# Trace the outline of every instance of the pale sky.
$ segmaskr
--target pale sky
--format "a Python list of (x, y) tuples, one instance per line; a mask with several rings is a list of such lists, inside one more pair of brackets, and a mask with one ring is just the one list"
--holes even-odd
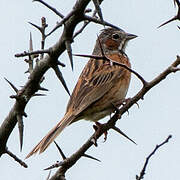
[[(98, 179), (108, 180), (113, 179), (133, 180), (142, 169), (145, 159), (154, 148), (158, 144), (165, 140), (170, 133), (173, 137), (169, 143), (163, 146), (151, 160), (146, 171), (145, 180), (157, 180), (161, 179), (166, 180), (172, 179), (179, 180), (180, 148), (179, 114), (180, 110), (179, 102), (180, 98), (179, 91), (180, 93), (180, 72), (171, 75), (148, 93), (143, 101), (139, 101), (140, 108), (133, 106), (129, 111), (129, 115), (124, 114), (122, 118), (117, 124), (125, 133), (137, 142), (137, 146), (128, 141), (113, 131), (109, 132), (107, 141), (103, 144), (103, 137), (98, 142), (99, 147), (93, 147), (86, 152), (101, 160), (101, 163), (85, 158), (83, 158), (73, 167), (67, 172), (66, 176), (67, 180), (76, 179), (80, 180), (89, 179), (93, 180)], [(159, 29), (156, 28), (162, 23), (175, 15), (176, 11), (173, 4), (173, 0), (150, 0), (152, 1), (134, 0), (121, 1), (111, 0), (104, 0), (101, 7), (105, 20), (110, 22), (130, 33), (138, 35), (139, 37), (129, 42), (126, 52), (131, 61), (132, 68), (141, 74), (148, 81), (153, 79), (173, 62), (180, 51), (179, 44), (180, 32), (177, 26), (179, 22), (174, 22)], [(24, 85), (27, 80), (28, 75), (23, 73), (28, 69), (23, 58), (15, 59), (14, 54), (28, 50), (30, 31), (33, 34), (34, 50), (40, 49), (40, 36), (39, 32), (28, 24), (29, 21), (38, 24), (42, 16), (47, 17), (48, 30), (51, 30), (59, 19), (58, 17), (45, 7), (37, 2), (19, 0), (8, 3), (4, 0), (1, 0), (0, 7), (1, 26), (0, 33), (1, 60), (0, 63), (0, 78), (1, 90), (0, 96), (1, 104), (0, 123), (4, 120), (14, 103), (14, 101), (8, 97), (14, 93), (7, 83), (4, 79), (4, 76), (18, 87)], [(8, 141), (8, 148), (19, 157), (23, 159), (46, 133), (63, 117), (69, 97), (56, 77), (53, 71), (49, 70), (45, 75), (44, 87), (49, 89), (46, 97), (34, 97), (28, 104), (25, 110), (29, 117), (24, 120), (25, 131), (24, 134), (24, 144), (22, 152), (19, 151), (19, 136), (17, 127), (15, 128)], [(7, 155), (3, 155), (0, 160), (0, 179), (34, 180), (45, 179), (49, 173), (43, 169), (53, 164), (58, 160), (62, 161), (54, 144), (52, 144), (43, 155), (36, 155), (25, 161), (29, 167), (25, 169)], [(86, 141), (94, 131), (92, 127), (93, 123), (85, 121), (80, 121), (68, 127), (63, 132), (56, 140), (67, 156), (71, 155), (74, 152)], [(94, 46), (97, 35), (104, 26), (90, 24), (81, 35), (77, 37), (72, 45), (73, 53), (91, 54)], [(71, 93), (81, 71), (88, 59), (74, 57), (74, 72), (72, 72), (69, 64), (69, 60), (66, 52), (58, 59), (68, 65), (62, 71)], [(62, 13), (66, 15), (72, 7), (75, 1), (71, 0), (66, 1), (50, 0), (52, 1), (45, 0), (55, 7)], [(131, 97), (135, 95), (141, 87), (141, 83), (136, 77), (132, 76), (131, 84), (128, 93), (127, 97)], [(60, 29), (47, 39), (46, 46), (47, 48), (56, 43), (61, 33), (62, 29)], [(52, 175), (58, 170), (54, 169)], [(108, 116), (104, 121), (108, 121)]]

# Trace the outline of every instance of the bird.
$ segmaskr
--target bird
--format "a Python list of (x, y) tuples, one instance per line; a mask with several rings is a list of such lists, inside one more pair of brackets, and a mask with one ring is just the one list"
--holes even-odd
[[(73, 123), (82, 119), (91, 121), (96, 122), (108, 115), (114, 112), (114, 106), (111, 104), (115, 105), (122, 101), (125, 97), (127, 93), (129, 87), (131, 76), (131, 72), (115, 63), (108, 62), (107, 60), (101, 59), (90, 58), (81, 73), (67, 105), (66, 112), (64, 116), (58, 123), (55, 127), (51, 129), (48, 133), (33, 149), (27, 156), (26, 158), (28, 158), (39, 151), (39, 153), (44, 152), (47, 148), (64, 129), (64, 128)], [(106, 57), (114, 62), (125, 64), (127, 67), (132, 68), (128, 57), (125, 51), (128, 41), (133, 39), (137, 37), (137, 36), (133, 34), (127, 33), (123, 30), (119, 28), (108, 27), (103, 29), (97, 39), (92, 55), (97, 56), (102, 56), (102, 50)]]

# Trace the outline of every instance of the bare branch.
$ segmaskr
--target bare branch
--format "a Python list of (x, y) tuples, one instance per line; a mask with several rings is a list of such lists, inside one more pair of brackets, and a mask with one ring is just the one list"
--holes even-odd
[[(45, 44), (45, 40), (47, 36), (45, 34), (45, 30), (48, 26), (48, 24), (46, 24), (46, 19), (47, 18), (43, 17), (41, 19), (41, 27), (30, 22), (28, 23), (30, 24), (36, 28), (40, 31), (42, 37), (41, 44), (41, 50), (44, 50)], [(43, 52), (41, 55), (41, 60), (43, 58), (44, 54)], [(34, 51), (32, 50), (34, 49), (30, 50), (30, 52)]]
[(87, 21), (93, 22), (99, 24), (104, 25), (115, 28), (120, 29), (120, 28), (106, 21), (105, 20), (103, 24), (102, 21), (96, 18), (90, 16), (84, 15), (84, 20), (89, 20)]
[(70, 17), (74, 14), (75, 10), (72, 10), (67, 16), (63, 18), (61, 22), (57, 23), (57, 25), (46, 35), (49, 36), (50, 35), (63, 25)]
[(15, 54), (15, 57), (22, 57), (26, 56), (35, 55), (47, 53), (49, 54), (51, 52), (50, 49), (46, 49), (44, 50), (39, 50), (31, 52), (27, 52), (25, 50), (23, 53)]
[(20, 159), (6, 148), (5, 153), (6, 153), (16, 161), (22, 166), (25, 168), (29, 167), (27, 165), (27, 164)]
[(30, 24), (41, 32), (41, 27), (33, 23), (29, 22), (28, 23)]
[[(55, 180), (57, 176), (58, 177), (61, 176), (65, 176), (66, 171), (72, 167), (85, 153), (92, 145), (94, 145), (93, 141), (92, 140), (95, 136), (97, 140), (103, 133), (108, 131), (108, 130), (113, 128), (115, 125), (117, 120), (133, 105), (137, 103), (137, 101), (138, 101), (143, 98), (146, 93), (153, 87), (159, 83), (163, 80), (170, 74), (173, 72), (172, 69), (172, 67), (178, 67), (176, 66), (180, 65), (180, 57), (178, 56), (177, 55), (177, 59), (166, 69), (155, 78), (151, 81), (146, 84), (146, 86), (143, 86), (141, 90), (117, 111), (116, 112), (110, 119), (107, 123), (100, 125), (102, 126), (99, 131), (96, 131), (75, 153), (68, 158), (67, 157), (64, 161), (57, 164), (56, 165), (56, 167), (60, 167), (55, 174), (55, 175), (50, 178), (50, 180)], [(53, 166), (54, 168), (55, 166), (55, 165)]]
[(109, 58), (105, 55), (100, 56), (92, 55), (75, 54), (72, 55), (76, 56), (83, 57), (91, 58), (95, 60), (103, 60), (101, 59), (109, 61), (116, 65), (118, 65), (126, 69), (131, 72), (135, 75), (140, 79), (144, 86), (146, 86), (147, 83), (143, 77), (138, 73), (130, 68), (124, 64), (117, 62)]
[(154, 149), (149, 155), (146, 159), (145, 163), (143, 167), (142, 171), (141, 171), (139, 176), (136, 175), (136, 180), (142, 180), (144, 177), (146, 169), (150, 159), (160, 147), (167, 143), (168, 143), (169, 139), (173, 137), (170, 135), (169, 135), (167, 139), (163, 142), (161, 144), (157, 145), (156, 146)]
[(84, 21), (84, 23), (82, 27), (74, 34), (73, 39), (81, 33), (82, 33), (82, 32), (89, 23), (89, 21)]
[[(63, 31), (62, 35), (60, 36), (58, 41), (51, 47), (47, 50), (43, 50), (31, 52), (27, 52), (16, 55), (18, 57), (29, 56), (34, 54), (38, 54), (47, 53), (43, 58), (38, 61), (38, 65), (34, 67), (32, 72), (28, 78), (28, 80), (24, 86), (18, 91), (18, 95), (14, 96), (16, 99), (15, 103), (11, 109), (9, 113), (2, 123), (0, 127), (0, 140), (1, 144), (0, 149), (0, 156), (5, 153), (6, 146), (8, 139), (14, 128), (17, 124), (17, 119), (16, 115), (18, 114), (22, 114), (28, 102), (39, 89), (40, 83), (42, 80), (44, 75), (52, 66), (52, 64), (57, 64), (57, 61), (60, 55), (66, 50), (65, 47), (65, 41), (67, 37), (72, 39), (73, 34), (74, 30), (78, 23), (83, 21), (84, 15), (85, 10), (90, 1), (91, 0), (78, 0), (75, 4), (72, 11), (63, 20), (63, 22), (66, 22), (66, 27)], [(68, 32), (68, 36), (67, 36), (67, 32)]]
[(65, 16), (63, 15), (53, 7), (48, 4), (42, 0), (32, 0), (35, 2), (39, 2), (44, 5), (51, 10), (57, 15), (62, 18)]
[(95, 8), (99, 16), (100, 20), (104, 26), (104, 21), (102, 13), (100, 6), (100, 4), (99, 0), (93, 0), (93, 2), (95, 6)]

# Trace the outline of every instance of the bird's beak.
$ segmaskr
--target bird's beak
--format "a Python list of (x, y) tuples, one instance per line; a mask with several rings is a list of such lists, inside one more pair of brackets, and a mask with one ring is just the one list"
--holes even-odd
[(137, 35), (126, 33), (126, 40), (130, 40), (135, 38), (138, 37)]

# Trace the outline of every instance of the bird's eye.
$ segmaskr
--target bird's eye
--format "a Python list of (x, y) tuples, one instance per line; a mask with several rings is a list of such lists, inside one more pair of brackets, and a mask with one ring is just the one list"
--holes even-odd
[(113, 33), (112, 38), (116, 40), (120, 38), (119, 34), (114, 34)]

